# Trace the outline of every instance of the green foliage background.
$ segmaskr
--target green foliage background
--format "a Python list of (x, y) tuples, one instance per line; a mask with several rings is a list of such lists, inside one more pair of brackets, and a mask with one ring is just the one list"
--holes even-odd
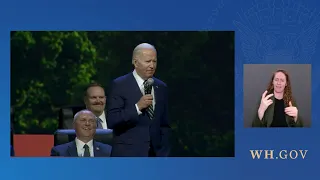
[(40, 133), (51, 134), (58, 128), (58, 112), (61, 105), (82, 104), (83, 88), (92, 81), (96, 81), (104, 85), (107, 92), (110, 80), (132, 71), (131, 59), (132, 51), (137, 44), (144, 42), (152, 43), (157, 48), (159, 61), (156, 76), (168, 84), (169, 90), (170, 110), (169, 114), (172, 121), (173, 134), (172, 141), (173, 147), (172, 156), (211, 156), (230, 157), (234, 156), (234, 68), (233, 64), (234, 58), (234, 32), (98, 32), (75, 32), (61, 32), (57, 31), (35, 32), (22, 31), (11, 33), (11, 107), (15, 108), (14, 117), (14, 127), (16, 133), (25, 134), (36, 134)]

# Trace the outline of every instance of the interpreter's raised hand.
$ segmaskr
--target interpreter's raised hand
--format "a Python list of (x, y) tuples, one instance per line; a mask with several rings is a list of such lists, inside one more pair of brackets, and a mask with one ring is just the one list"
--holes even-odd
[(292, 104), (291, 100), (289, 103), (289, 107), (286, 107), (285, 109), (285, 113), (289, 116), (293, 117), (296, 123), (298, 115), (298, 109), (292, 105)]
[(273, 96), (273, 94), (265, 95), (267, 94), (267, 90), (262, 94), (259, 110), (260, 110), (264, 112), (273, 102), (271, 99), (268, 99)]

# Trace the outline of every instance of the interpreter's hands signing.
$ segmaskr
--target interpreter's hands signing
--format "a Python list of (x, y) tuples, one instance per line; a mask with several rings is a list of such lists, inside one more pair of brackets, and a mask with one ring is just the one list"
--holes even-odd
[(267, 92), (266, 90), (262, 95), (260, 106), (260, 107), (259, 109), (263, 111), (264, 111), (274, 102), (270, 99), (268, 99), (274, 95), (272, 94), (270, 94), (266, 96)]
[(296, 123), (298, 115), (298, 109), (292, 105), (292, 104), (291, 100), (289, 103), (289, 107), (286, 107), (285, 109), (285, 113), (289, 116), (293, 117)]
[(265, 112), (268, 107), (274, 102), (270, 99), (268, 99), (274, 95), (272, 94), (266, 95), (268, 91), (266, 90), (262, 95), (260, 105), (258, 111), (258, 116), (260, 120), (262, 120)]

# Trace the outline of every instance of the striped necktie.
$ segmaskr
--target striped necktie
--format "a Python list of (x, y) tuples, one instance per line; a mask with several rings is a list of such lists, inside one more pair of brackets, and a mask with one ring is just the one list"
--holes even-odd
[(98, 117), (97, 118), (97, 129), (103, 129), (103, 126), (102, 125), (103, 121)]
[[(151, 104), (147, 109), (147, 113), (151, 121), (153, 119), (154, 115), (153, 104)], [(144, 85), (145, 95), (150, 94), (151, 94), (152, 88), (153, 87), (149, 85), (145, 82), (147, 81), (144, 81)]]

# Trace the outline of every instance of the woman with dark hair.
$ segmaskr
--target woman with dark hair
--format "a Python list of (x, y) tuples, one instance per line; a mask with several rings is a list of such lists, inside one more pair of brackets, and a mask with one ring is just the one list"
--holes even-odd
[(259, 107), (257, 111), (257, 115), (252, 124), (253, 127), (304, 127), (301, 119), (298, 115), (298, 111), (296, 103), (293, 98), (291, 88), (291, 82), (288, 73), (284, 70), (281, 69), (274, 72), (267, 89), (262, 95)]

